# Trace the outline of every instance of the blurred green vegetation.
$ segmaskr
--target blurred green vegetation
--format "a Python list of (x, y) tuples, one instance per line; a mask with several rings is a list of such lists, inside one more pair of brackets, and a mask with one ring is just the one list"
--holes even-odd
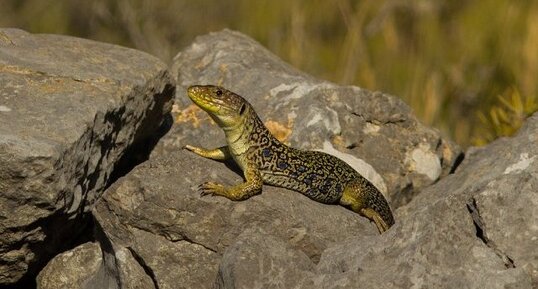
[(512, 134), (530, 114), (538, 109), (538, 1), (483, 0), (479, 1), (402, 0), (368, 1), (334, 0), (251, 1), (247, 0), (175, 0), (96, 0), (92, 1), (72, 0), (45, 1), (41, 0), (3, 0), (0, 12), (0, 26), (21, 28), (34, 33), (51, 33), (66, 34), (133, 47), (153, 54), (168, 62), (178, 51), (192, 42), (195, 36), (226, 28), (238, 30), (254, 38), (294, 66), (319, 77), (343, 84), (353, 84), (367, 89), (384, 91), (401, 97), (413, 108), (416, 114), (424, 123), (438, 128), (447, 136), (464, 146), (484, 144), (500, 136)]

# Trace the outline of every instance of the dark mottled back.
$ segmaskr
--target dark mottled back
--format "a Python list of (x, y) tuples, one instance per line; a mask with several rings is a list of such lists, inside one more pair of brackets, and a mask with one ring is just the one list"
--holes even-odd
[(300, 150), (289, 147), (275, 139), (257, 117), (250, 119), (253, 123), (247, 123), (246, 127), (252, 128), (249, 133), (249, 149), (246, 157), (257, 164), (265, 183), (298, 191), (314, 200), (324, 203), (337, 203), (342, 194), (344, 187), (349, 181), (362, 177), (345, 162), (331, 155), (321, 152)]

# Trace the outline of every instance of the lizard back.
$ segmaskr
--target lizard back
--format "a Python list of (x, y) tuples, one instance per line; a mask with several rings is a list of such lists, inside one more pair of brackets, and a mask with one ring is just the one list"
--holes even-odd
[(276, 146), (261, 148), (257, 161), (265, 183), (298, 191), (316, 201), (324, 203), (337, 203), (341, 197), (346, 184), (353, 179), (362, 178), (359, 174), (343, 161), (331, 155), (322, 152), (314, 151), (305, 151), (288, 147), (283, 144), (278, 144), (281, 146), (276, 150)]
[(249, 162), (254, 162), (261, 173), (264, 183), (297, 191), (316, 201), (324, 203), (334, 203), (338, 202), (347, 183), (351, 181), (363, 178), (360, 174), (339, 158), (319, 151), (309, 151), (292, 148), (275, 139), (254, 113), (244, 128), (251, 130), (244, 134), (248, 139), (249, 147), (246, 158)]

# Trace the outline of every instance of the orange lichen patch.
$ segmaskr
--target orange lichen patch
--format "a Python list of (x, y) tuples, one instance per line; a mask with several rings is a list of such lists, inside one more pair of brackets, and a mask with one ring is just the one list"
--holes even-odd
[(443, 159), (446, 160), (452, 160), (454, 156), (454, 153), (452, 149), (444, 142), (443, 143), (443, 147), (442, 151)]
[(40, 73), (32, 70), (17, 66), (9, 65), (0, 65), (0, 72), (6, 73), (19, 74), (28, 75), (33, 74), (37, 74)]
[(41, 90), (42, 91), (49, 93), (54, 93), (67, 90), (68, 88), (60, 84), (65, 81), (62, 79), (49, 79), (44, 82), (41, 82), (37, 84)]
[(184, 109), (182, 109), (176, 104), (175, 103), (172, 107), (172, 113), (176, 115), (175, 118), (175, 123), (183, 123), (187, 122), (192, 123), (192, 125), (197, 129), (200, 125), (201, 119), (198, 114), (204, 113), (205, 114), (199, 107), (194, 104), (189, 105), (189, 106)]
[(336, 147), (342, 148), (346, 146), (344, 138), (340, 135), (336, 135), (332, 137), (332, 144)]
[(288, 123), (284, 125), (276, 121), (268, 120), (265, 123), (265, 125), (272, 134), (280, 141), (287, 144), (287, 140), (291, 134), (292, 133), (293, 119), (289, 118), (288, 119)]
[(227, 73), (228, 71), (228, 64), (222, 64), (220, 65), (219, 66), (219, 71), (222, 73)]

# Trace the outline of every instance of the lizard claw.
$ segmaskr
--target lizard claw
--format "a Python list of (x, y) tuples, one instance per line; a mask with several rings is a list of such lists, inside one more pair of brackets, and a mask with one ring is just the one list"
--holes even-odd
[(199, 191), (201, 196), (211, 195), (213, 196), (218, 195), (222, 195), (225, 190), (224, 186), (221, 185), (216, 183), (210, 182), (207, 182), (200, 184), (198, 188)]

